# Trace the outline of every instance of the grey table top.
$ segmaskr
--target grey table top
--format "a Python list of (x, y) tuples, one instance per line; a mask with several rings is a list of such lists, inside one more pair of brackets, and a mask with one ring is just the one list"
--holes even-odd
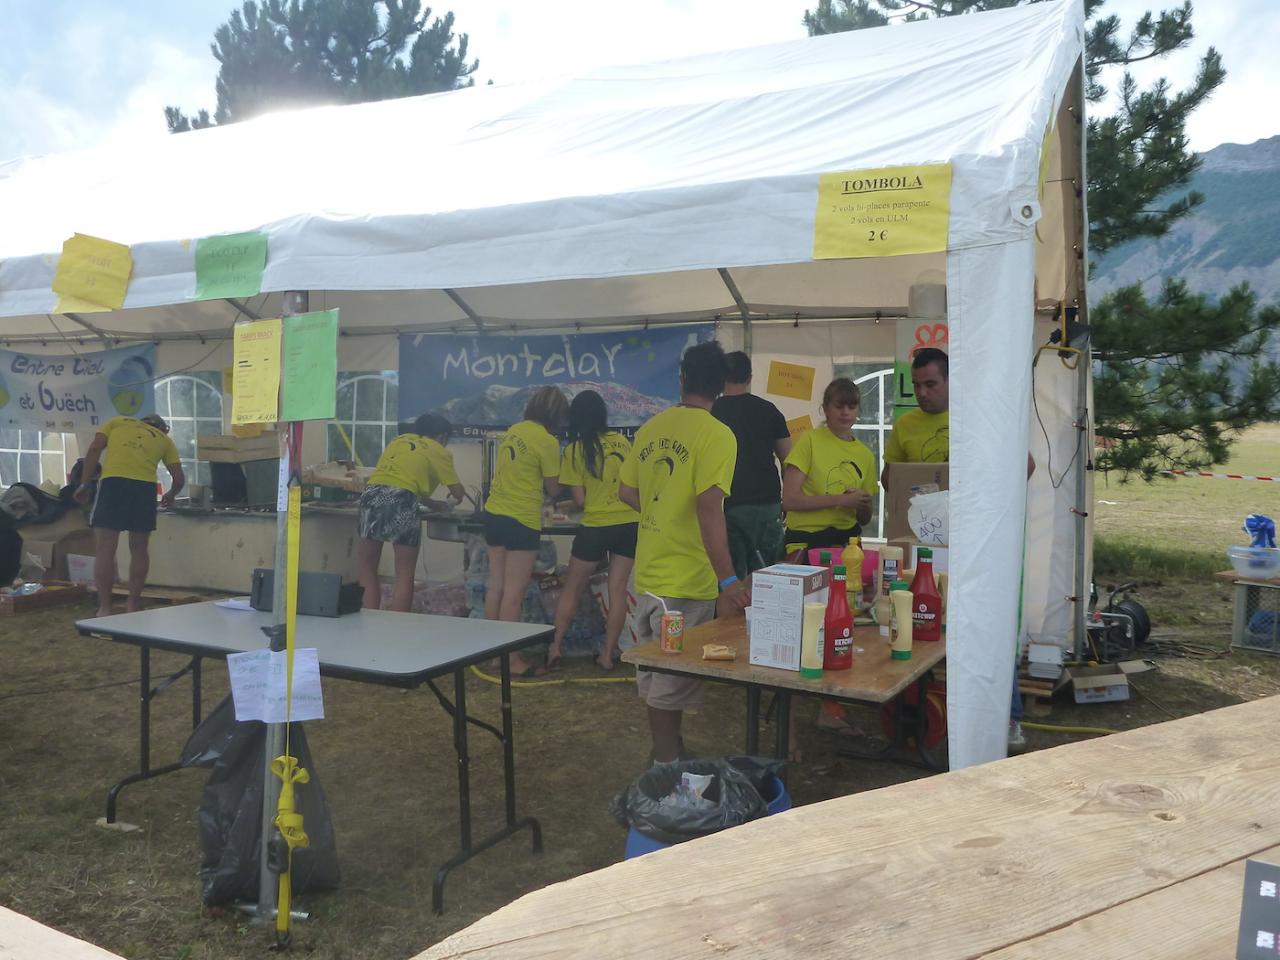
[[(299, 616), (296, 645), (317, 648), (322, 675), (410, 687), (422, 681), (550, 638), (554, 629), (548, 625), (504, 622), (369, 610), (336, 618)], [(272, 624), (271, 613), (231, 609), (208, 602), (173, 606), (77, 621), (79, 633), (183, 654), (213, 657), (266, 648), (267, 640), (260, 628)]]

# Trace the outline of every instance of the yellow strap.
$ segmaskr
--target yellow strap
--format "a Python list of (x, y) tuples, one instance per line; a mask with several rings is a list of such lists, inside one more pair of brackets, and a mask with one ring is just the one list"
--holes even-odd
[(352, 442), (342, 425), (339, 421), (335, 420), (332, 423), (338, 431), (342, 440), (348, 448), (355, 466), (364, 466), (355, 450)]
[[(296, 811), (294, 783), (309, 783), (309, 774), (290, 753), (290, 723), (286, 722), (285, 754), (272, 760), (272, 771), (282, 782), (274, 824), (285, 840), (288, 850), (286, 866), (279, 876), (276, 925), (278, 938), (288, 934), (290, 923), (292, 854), (295, 847), (309, 845), (309, 838), (305, 832), (302, 815)], [(300, 520), (301, 488), (296, 483), (289, 485), (287, 502), (286, 591), (286, 718), (291, 717), (292, 682), (295, 652), (300, 552)]]

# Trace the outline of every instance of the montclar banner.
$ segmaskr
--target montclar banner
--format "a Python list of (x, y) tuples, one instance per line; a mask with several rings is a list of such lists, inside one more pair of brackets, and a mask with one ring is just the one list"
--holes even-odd
[(646, 330), (627, 330), (614, 333), (575, 333), (559, 335), (401, 335), (399, 350), (399, 417), (407, 421), (427, 411), (442, 414), (458, 428), (505, 428), (522, 419), (524, 406), (537, 389), (548, 384), (562, 387), (569, 398), (586, 389), (597, 390), (606, 402), (611, 427), (634, 427), (679, 400), (679, 361), (686, 347), (713, 338), (714, 324), (697, 324)]

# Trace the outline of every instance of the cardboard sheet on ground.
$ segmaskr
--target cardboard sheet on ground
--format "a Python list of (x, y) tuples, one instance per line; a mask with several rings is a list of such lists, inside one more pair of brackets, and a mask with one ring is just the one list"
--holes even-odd
[(196, 282), (195, 300), (250, 297), (260, 292), (267, 251), (267, 237), (259, 231), (201, 238), (197, 243), (195, 256)]
[(286, 710), (286, 671), (287, 655), (285, 651), (258, 650), (228, 655), (227, 662), (237, 721), (257, 720), (269, 723), (322, 719), (324, 715), (317, 650), (313, 648), (297, 648), (294, 653), (292, 709)]

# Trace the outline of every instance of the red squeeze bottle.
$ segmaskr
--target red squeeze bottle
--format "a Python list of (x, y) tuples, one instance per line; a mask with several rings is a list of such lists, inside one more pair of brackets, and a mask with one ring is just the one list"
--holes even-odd
[(846, 588), (846, 567), (836, 565), (832, 570), (832, 582), (830, 586), (828, 603), (824, 621), (825, 645), (823, 671), (850, 669), (852, 664), (852, 629), (853, 621), (848, 604)]
[(912, 610), (913, 632), (913, 641), (937, 641), (941, 639), (941, 621), (942, 599), (934, 578), (931, 549), (922, 547), (917, 550), (917, 561), (915, 574), (910, 588), (913, 598)]

